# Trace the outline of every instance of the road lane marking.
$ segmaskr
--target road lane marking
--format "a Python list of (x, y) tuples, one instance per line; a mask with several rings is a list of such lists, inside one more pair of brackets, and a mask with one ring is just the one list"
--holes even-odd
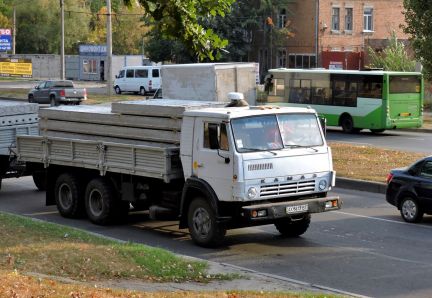
[(32, 216), (45, 215), (58, 214), (58, 211), (51, 211), (49, 212), (44, 212), (32, 213), (28, 213), (22, 215), (28, 216)]
[(331, 213), (336, 213), (346, 215), (363, 218), (386, 222), (400, 224), (406, 225), (417, 226), (425, 228), (432, 229), (432, 226), (421, 224), (417, 224), (413, 225), (412, 223), (409, 223), (401, 221), (392, 220), (375, 217), (367, 216), (353, 213), (338, 211), (334, 211)]

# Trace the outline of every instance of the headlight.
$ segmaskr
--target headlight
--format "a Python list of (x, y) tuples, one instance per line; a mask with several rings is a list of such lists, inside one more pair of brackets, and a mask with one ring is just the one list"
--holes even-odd
[(327, 181), (325, 180), (320, 180), (319, 183), (318, 187), (320, 191), (321, 189), (321, 191), (325, 189), (326, 189), (327, 185)]
[(254, 187), (250, 187), (247, 192), (247, 195), (248, 199), (254, 199), (257, 195), (258, 192), (256, 188)]

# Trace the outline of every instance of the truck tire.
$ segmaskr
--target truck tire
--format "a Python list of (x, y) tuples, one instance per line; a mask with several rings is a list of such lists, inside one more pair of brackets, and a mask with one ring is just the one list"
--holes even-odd
[(119, 86), (115, 86), (114, 89), (116, 94), (121, 94), (122, 92)]
[(58, 106), (58, 102), (56, 101), (55, 96), (51, 95), (50, 98), (50, 105), (51, 107), (56, 106)]
[(277, 230), (285, 237), (297, 237), (305, 233), (307, 230), (309, 226), (311, 221), (311, 217), (309, 213), (302, 218), (303, 219), (292, 221), (294, 220), (288, 219), (283, 219), (276, 222), (274, 224)]
[(32, 173), (32, 177), (35, 185), (40, 191), (45, 191), (46, 189), (47, 180), (46, 179), (46, 172), (44, 171), (35, 171)]
[(222, 242), (226, 233), (226, 229), (217, 223), (216, 219), (215, 212), (207, 201), (201, 197), (196, 197), (198, 198), (193, 199), (189, 206), (188, 211), (188, 227), (193, 241), (200, 246), (205, 247), (214, 247), (220, 245)]
[(58, 211), (63, 217), (72, 218), (78, 218), (84, 216), (84, 202), (82, 194), (82, 186), (80, 180), (75, 175), (67, 173), (63, 173), (58, 177), (56, 181), (54, 191), (55, 199)]
[(87, 186), (85, 196), (85, 207), (87, 215), (91, 222), (100, 225), (106, 225), (111, 223), (118, 219), (123, 219), (127, 214), (129, 210), (129, 202), (122, 201), (117, 198), (117, 193), (113, 185), (109, 180), (102, 178), (96, 178), (91, 180)]

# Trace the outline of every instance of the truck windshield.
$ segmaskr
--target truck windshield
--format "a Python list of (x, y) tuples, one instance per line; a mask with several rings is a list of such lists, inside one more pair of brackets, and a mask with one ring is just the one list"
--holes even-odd
[(277, 114), (275, 115), (268, 115), (256, 116), (234, 119), (231, 121), (235, 143), (238, 152), (270, 151), (288, 148), (310, 147), (323, 145), (323, 141), (319, 126), (317, 117), (313, 114)]

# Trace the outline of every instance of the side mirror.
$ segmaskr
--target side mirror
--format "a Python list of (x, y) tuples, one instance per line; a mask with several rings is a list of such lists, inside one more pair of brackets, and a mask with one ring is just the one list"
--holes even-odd
[(118, 77), (118, 75), (115, 75), (116, 80)]
[(324, 135), (325, 137), (326, 135), (326, 118), (322, 117), (319, 117), (320, 122)]
[(39, 86), (34, 86), (34, 89), (39, 90)]

